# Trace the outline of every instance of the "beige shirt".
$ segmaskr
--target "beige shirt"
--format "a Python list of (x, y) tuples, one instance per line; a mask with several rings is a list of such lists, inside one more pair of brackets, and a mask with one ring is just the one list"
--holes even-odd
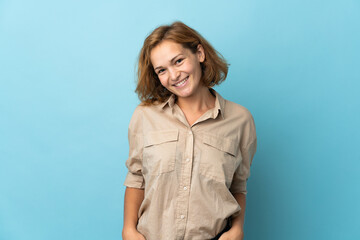
[(240, 213), (240, 207), (232, 193), (246, 193), (246, 182), (250, 173), (249, 169), (256, 150), (256, 135), (254, 122), (252, 116), (248, 110), (240, 105), (224, 99), (214, 90), (210, 89), (216, 97), (214, 108), (207, 111), (190, 127), (179, 106), (175, 102), (177, 96), (173, 95), (164, 103), (148, 106), (139, 105), (135, 110), (129, 125), (129, 157), (126, 163), (128, 171), (124, 186), (145, 189), (144, 198), (138, 213), (139, 219), (137, 229), (149, 240), (201, 240), (214, 238), (225, 226), (227, 218)]

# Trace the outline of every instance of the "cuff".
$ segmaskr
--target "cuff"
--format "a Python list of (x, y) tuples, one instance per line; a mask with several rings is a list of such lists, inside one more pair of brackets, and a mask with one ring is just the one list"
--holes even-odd
[(144, 183), (144, 179), (142, 175), (135, 174), (130, 172), (128, 172), (124, 183), (125, 186), (135, 188), (144, 189), (145, 185)]
[(235, 193), (242, 193), (246, 195), (247, 194), (247, 190), (246, 185), (247, 185), (247, 181), (246, 180), (244, 181), (239, 182), (236, 184), (232, 184), (230, 188), (230, 192), (234, 194)]

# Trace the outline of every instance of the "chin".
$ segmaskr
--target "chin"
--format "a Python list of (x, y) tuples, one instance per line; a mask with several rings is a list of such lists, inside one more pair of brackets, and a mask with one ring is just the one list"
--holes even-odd
[(176, 95), (179, 97), (188, 97), (194, 94), (193, 93), (190, 89), (189, 91), (173, 91), (175, 92), (175, 96)]

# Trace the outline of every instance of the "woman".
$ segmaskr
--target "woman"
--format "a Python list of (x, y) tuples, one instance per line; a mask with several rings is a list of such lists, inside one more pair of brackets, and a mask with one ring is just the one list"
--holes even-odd
[(256, 137), (254, 121), (249, 111), (238, 104), (225, 100), (212, 87), (225, 80), (228, 69), (227, 63), (215, 49), (196, 31), (180, 22), (174, 22), (173, 24), (156, 28), (145, 40), (139, 57), (138, 72), (138, 81), (136, 91), (142, 103), (135, 110), (129, 125), (129, 157), (125, 164), (129, 170), (126, 180), (123, 239), (127, 240), (214, 239), (243, 239), (243, 228), (246, 199), (246, 182), (250, 173), (249, 169), (256, 150)]

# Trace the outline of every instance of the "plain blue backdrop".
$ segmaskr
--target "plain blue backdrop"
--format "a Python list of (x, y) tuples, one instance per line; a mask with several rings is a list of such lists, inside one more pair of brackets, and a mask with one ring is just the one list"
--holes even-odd
[(128, 153), (127, 131), (130, 118), (138, 102), (135, 92), (135, 64), (144, 39), (156, 26), (180, 20), (199, 31), (231, 63), (227, 80), (216, 89), (227, 99), (247, 107), (254, 116), (258, 137), (258, 150), (254, 159), (249, 180), (245, 228), (246, 240), (360, 239), (360, 186), (360, 126), (360, 2), (356, 0), (315, 0), (167, 1), (84, 1), (42, 1), (0, 0), (0, 240), (79, 240), (122, 239), (124, 181), (127, 170), (125, 164)]

